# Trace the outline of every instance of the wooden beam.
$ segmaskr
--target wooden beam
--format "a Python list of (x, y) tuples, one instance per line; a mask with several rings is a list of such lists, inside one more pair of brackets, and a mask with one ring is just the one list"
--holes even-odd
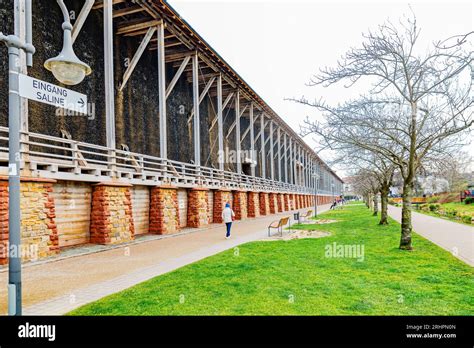
[[(95, 5), (91, 8), (94, 9), (100, 9), (104, 7), (104, 1), (99, 1), (101, 0), (97, 1), (96, 1)], [(112, 6), (113, 5), (121, 3), (124, 3), (128, 0), (113, 0)]]
[(74, 23), (74, 25), (71, 34), (72, 38), (72, 42), (74, 43), (81, 30), (83, 25), (89, 14), (94, 4), (95, 0), (86, 0), (86, 1)]
[(132, 32), (146, 28), (154, 26), (158, 26), (161, 22), (160, 20), (154, 20), (150, 21), (144, 21), (146, 22), (140, 21), (141, 22), (135, 21), (134, 24), (129, 24), (121, 26), (118, 28), (116, 34), (120, 35)]
[(188, 63), (191, 58), (191, 56), (186, 56), (182, 62), (181, 65), (176, 73), (170, 83), (166, 89), (166, 94), (165, 92), (166, 98), (168, 98), (175, 85), (179, 79)]
[(132, 7), (127, 7), (122, 9), (118, 9), (114, 11), (113, 16), (114, 18), (129, 15), (135, 13), (142, 12), (145, 10), (140, 6), (130, 6)]
[(122, 91), (138, 62), (145, 49), (156, 30), (156, 27), (150, 27), (147, 33), (141, 42), (130, 63), (130, 64), (125, 72), (123, 76), (122, 82), (120, 86), (119, 90)]

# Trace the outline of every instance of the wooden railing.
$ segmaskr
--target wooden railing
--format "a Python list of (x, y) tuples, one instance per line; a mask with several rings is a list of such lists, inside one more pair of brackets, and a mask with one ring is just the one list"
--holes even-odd
[[(69, 180), (98, 181), (114, 178), (121, 181), (126, 181), (148, 185), (155, 185), (159, 183), (176, 183), (189, 186), (200, 185), (215, 187), (224, 187), (270, 191), (309, 193), (315, 193), (313, 188), (227, 171), (223, 171), (213, 168), (196, 165), (118, 149), (114, 149), (103, 146), (31, 132), (24, 132), (21, 138), (21, 153), (22, 169), (25, 175)], [(4, 173), (8, 170), (8, 127), (0, 127), (0, 159)], [(318, 190), (320, 195), (332, 195), (330, 191)]]

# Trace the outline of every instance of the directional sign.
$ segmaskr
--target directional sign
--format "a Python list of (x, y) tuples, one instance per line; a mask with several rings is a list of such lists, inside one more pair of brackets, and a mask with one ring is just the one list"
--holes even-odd
[(19, 90), (20, 96), (32, 100), (70, 110), (78, 113), (87, 114), (87, 96), (83, 94), (40, 80), (20, 73), (19, 78)]

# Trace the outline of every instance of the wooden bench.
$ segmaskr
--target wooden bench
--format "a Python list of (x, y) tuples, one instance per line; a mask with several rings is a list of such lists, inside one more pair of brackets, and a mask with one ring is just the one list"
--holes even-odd
[(279, 220), (272, 222), (268, 227), (268, 236), (270, 236), (270, 232), (272, 228), (275, 229), (281, 233), (282, 236), (283, 234), (283, 227), (287, 224), (288, 224), (290, 217), (284, 217)]
[(304, 221), (306, 219), (310, 218), (312, 216), (313, 212), (312, 210), (308, 210), (306, 213), (300, 216), (303, 220), (302, 221)]

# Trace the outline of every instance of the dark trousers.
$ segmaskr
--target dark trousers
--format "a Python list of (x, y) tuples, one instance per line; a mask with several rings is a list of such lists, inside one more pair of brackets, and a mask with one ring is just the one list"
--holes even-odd
[(230, 235), (231, 230), (232, 222), (228, 222), (227, 224), (226, 222), (226, 228), (227, 232), (226, 233), (226, 237), (229, 237)]

